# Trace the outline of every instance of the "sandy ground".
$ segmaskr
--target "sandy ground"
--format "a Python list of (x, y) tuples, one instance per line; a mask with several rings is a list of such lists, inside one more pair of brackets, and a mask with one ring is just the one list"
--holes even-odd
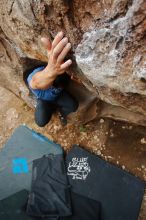
[[(39, 128), (34, 122), (34, 111), (28, 107), (25, 103), (9, 91), (1, 87), (0, 88), (0, 147), (2, 148), (4, 144), (11, 135), (16, 127), (24, 123), (28, 126), (41, 133), (45, 135), (52, 140), (58, 143), (63, 147), (66, 152), (71, 148), (73, 144), (79, 144), (86, 149), (93, 153), (98, 155), (102, 158), (118, 166), (146, 181), (146, 128), (144, 127), (111, 120), (107, 119), (101, 119), (95, 120), (83, 126), (83, 125), (72, 124), (68, 123), (65, 127), (61, 125), (57, 114), (53, 116), (49, 124), (43, 128)], [(139, 220), (146, 220), (146, 195), (142, 205), (142, 209), (140, 215)]]

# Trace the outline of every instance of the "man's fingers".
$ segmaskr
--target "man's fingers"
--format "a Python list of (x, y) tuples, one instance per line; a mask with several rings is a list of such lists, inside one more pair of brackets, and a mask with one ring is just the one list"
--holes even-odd
[(63, 32), (62, 31), (58, 33), (54, 39), (52, 43), (52, 48), (53, 50), (62, 39), (63, 37)]
[(65, 47), (64, 47), (62, 51), (59, 55), (57, 59), (57, 63), (62, 63), (67, 54), (71, 48), (71, 43), (67, 43)]
[(72, 64), (72, 60), (68, 59), (70, 60), (68, 60), (60, 66), (61, 69), (64, 70), (62, 69), (66, 69)]
[(42, 36), (41, 41), (46, 49), (50, 51), (51, 49), (51, 43), (49, 39), (50, 38), (43, 37)]
[(62, 39), (54, 49), (53, 52), (53, 57), (56, 61), (58, 57), (68, 42), (68, 38), (66, 37)]

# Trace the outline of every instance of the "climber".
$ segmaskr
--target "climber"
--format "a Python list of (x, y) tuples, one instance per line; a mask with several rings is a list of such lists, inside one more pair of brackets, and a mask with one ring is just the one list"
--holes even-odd
[(69, 83), (70, 79), (69, 75), (65, 73), (65, 72), (72, 63), (72, 59), (64, 60), (71, 48), (71, 43), (68, 42), (68, 38), (64, 36), (63, 32), (59, 32), (54, 39), (52, 44), (48, 38), (40, 38), (47, 51), (48, 61), (46, 66), (40, 66), (34, 69), (29, 75), (27, 79), (28, 85), (30, 89), (37, 99), (37, 103), (35, 111), (35, 121), (38, 126), (42, 127), (46, 125), (50, 120), (53, 113), (58, 109), (59, 115), (60, 120), (63, 126), (67, 124), (67, 115), (72, 112), (76, 111), (78, 107), (78, 103), (76, 99), (69, 94), (65, 89), (66, 85)]

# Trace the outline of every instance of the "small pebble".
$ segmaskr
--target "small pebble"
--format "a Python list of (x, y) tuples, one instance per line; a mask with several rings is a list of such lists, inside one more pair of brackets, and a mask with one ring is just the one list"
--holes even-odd
[(110, 137), (114, 137), (114, 134), (112, 133), (111, 132)]
[(95, 135), (93, 138), (96, 140), (98, 137)]
[(99, 149), (97, 152), (98, 155), (101, 155), (101, 151)]
[(122, 164), (122, 169), (125, 170), (125, 166), (123, 165)]
[(145, 138), (142, 138), (140, 142), (142, 143), (140, 144), (146, 144), (146, 142)]
[(133, 127), (134, 126), (129, 126), (129, 130), (131, 130)]
[(109, 156), (106, 157), (109, 159), (113, 159), (113, 157)]
[(104, 123), (104, 119), (100, 119), (100, 123)]

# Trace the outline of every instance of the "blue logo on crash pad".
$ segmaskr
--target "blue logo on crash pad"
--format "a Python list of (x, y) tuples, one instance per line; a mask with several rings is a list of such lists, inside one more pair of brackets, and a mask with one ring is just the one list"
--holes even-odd
[(28, 173), (29, 169), (28, 171), (28, 167), (27, 162), (25, 158), (16, 158), (18, 159), (14, 159), (13, 162), (13, 173), (17, 174), (24, 173)]

